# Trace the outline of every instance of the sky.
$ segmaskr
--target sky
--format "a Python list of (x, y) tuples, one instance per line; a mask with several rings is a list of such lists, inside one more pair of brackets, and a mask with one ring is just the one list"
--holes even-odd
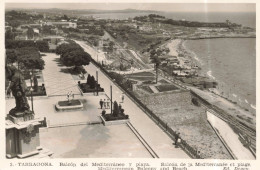
[(5, 5), (7, 9), (13, 8), (38, 9), (54, 8), (69, 9), (87, 9), (110, 10), (117, 10), (127, 9), (150, 10), (162, 11), (173, 12), (256, 12), (256, 7), (254, 3), (39, 3), (6, 3)]

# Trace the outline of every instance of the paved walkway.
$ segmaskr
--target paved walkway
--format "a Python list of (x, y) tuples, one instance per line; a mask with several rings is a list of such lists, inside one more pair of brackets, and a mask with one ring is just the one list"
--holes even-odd
[(40, 129), (41, 145), (45, 147), (54, 152), (53, 158), (151, 158), (151, 156), (135, 135), (129, 128), (126, 124), (117, 125), (109, 126), (105, 126), (102, 124), (94, 124), (96, 125), (91, 125), (73, 126), (58, 128)]
[[(70, 111), (56, 111), (55, 106), (55, 104), (59, 101), (66, 101), (66, 96), (57, 96), (42, 98), (34, 98), (34, 110), (37, 118), (38, 117), (46, 117), (48, 122), (48, 125), (51, 127), (56, 126), (54, 127), (61, 126), (75, 124), (86, 123), (84, 124), (95, 122), (95, 123), (100, 122), (101, 124), (101, 120), (99, 116), (101, 115), (101, 111), (99, 104), (99, 100), (107, 98), (105, 95), (101, 95), (97, 96), (75, 96), (76, 99), (80, 99), (83, 104), (83, 109), (76, 110)], [(15, 100), (13, 97), (12, 99), (6, 100), (6, 109), (7, 113), (11, 108), (15, 107)], [(29, 104), (31, 104), (31, 101), (29, 100)], [(108, 113), (109, 109), (107, 109)]]
[[(120, 103), (125, 110), (125, 113), (129, 115), (132, 124), (151, 147), (157, 154), (160, 158), (190, 158), (182, 149), (174, 147), (172, 139), (170, 139), (168, 135), (156, 124), (130, 99), (126, 96), (125, 97), (124, 103)], [(115, 100), (119, 102), (121, 101), (120, 95), (121, 96), (122, 95), (122, 91), (107, 77), (100, 71), (99, 72), (99, 81), (107, 94), (110, 94), (110, 85), (112, 85), (113, 93), (113, 101)], [(84, 66), (88, 73), (93, 74), (95, 74), (97, 69), (91, 62), (89, 66)]]
[(159, 93), (158, 89), (154, 86), (149, 86), (150, 88), (153, 92), (154, 93)]
[(46, 91), (48, 96), (65, 95), (67, 95), (67, 93), (72, 91), (73, 94), (80, 94), (80, 92), (77, 86), (77, 81), (76, 83), (71, 75), (72, 74), (66, 73), (67, 67), (59, 65), (59, 56), (53, 53), (43, 53), (47, 56), (44, 56), (43, 58), (45, 62), (45, 68), (42, 72), (44, 79)]
[(234, 155), (235, 155), (236, 159), (243, 160), (255, 160), (255, 158), (251, 152), (245, 147), (243, 145), (239, 139), (239, 137), (234, 131), (226, 122), (221, 119), (217, 117), (213, 114), (209, 112), (207, 112), (207, 116), (208, 120), (215, 129), (217, 129), (217, 132), (225, 142), (225, 143), (229, 148)]

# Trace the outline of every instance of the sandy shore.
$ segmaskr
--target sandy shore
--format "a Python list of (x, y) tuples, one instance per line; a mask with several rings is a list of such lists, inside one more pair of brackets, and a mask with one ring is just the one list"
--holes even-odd
[[(251, 108), (248, 108), (251, 106), (246, 107), (239, 102), (238, 101), (236, 105), (233, 101), (236, 101), (233, 96), (235, 96), (231, 94), (227, 94), (227, 91), (220, 86), (216, 87), (218, 88), (211, 89), (210, 93), (214, 94), (222, 101), (221, 105), (219, 102), (218, 107), (223, 108), (232, 115), (235, 116), (240, 115), (245, 118), (243, 118), (242, 122), (246, 120), (246, 118), (250, 118), (252, 122), (251, 124), (254, 125), (255, 123), (255, 109)], [(178, 59), (181, 59), (180, 65), (185, 64), (181, 61), (185, 60), (189, 60), (194, 65), (196, 65), (200, 67), (204, 64), (203, 61), (200, 61), (196, 54), (188, 49), (185, 45), (185, 40), (176, 39), (171, 41), (165, 46), (169, 48), (169, 51), (170, 49), (169, 55), (180, 56), (184, 56), (182, 57), (178, 57)], [(209, 70), (206, 74), (203, 70), (199, 70), (201, 71), (198, 71), (198, 75), (203, 77), (207, 76), (208, 78), (218, 82), (218, 80), (211, 76), (211, 72)], [(245, 108), (249, 110), (247, 112)], [(237, 113), (232, 113), (235, 111)], [(190, 64), (187, 65), (190, 66)]]
[[(218, 84), (217, 88), (213, 89), (211, 89), (211, 92), (226, 99), (231, 102), (236, 103), (237, 103), (237, 105), (243, 109), (247, 110), (253, 114), (257, 113), (256, 112), (255, 104), (250, 103), (245, 99), (244, 99), (240, 96), (237, 95), (230, 91), (231, 88), (224, 83), (226, 82), (222, 82), (214, 77), (211, 70), (206, 70), (202, 69), (197, 71), (198, 75), (203, 77), (207, 77), (212, 80), (216, 81)], [(185, 56), (185, 59), (189, 60), (199, 67), (203, 68), (203, 65), (206, 64), (207, 61), (203, 61), (199, 59), (199, 58), (194, 52), (189, 50), (185, 45), (185, 41), (181, 41), (179, 47), (176, 51)]]
[(181, 39), (173, 39), (175, 40), (171, 40), (166, 46), (170, 50), (169, 55), (174, 56), (176, 56), (177, 58), (178, 54), (178, 47), (182, 41)]

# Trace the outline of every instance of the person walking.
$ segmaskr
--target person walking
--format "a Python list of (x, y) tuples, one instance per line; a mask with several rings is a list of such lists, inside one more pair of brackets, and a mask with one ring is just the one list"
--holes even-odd
[(110, 102), (108, 98), (107, 101), (107, 105), (106, 105), (109, 110), (110, 108)]
[(122, 104), (124, 101), (124, 94), (122, 92), (121, 100), (122, 98)]
[(105, 109), (107, 109), (107, 103), (105, 98), (104, 100), (104, 104), (103, 102), (104, 108)]
[(67, 95), (67, 99), (69, 103), (70, 101), (70, 95), (68, 91)]
[(101, 110), (103, 107), (103, 103), (104, 103), (101, 98), (99, 103), (100, 105)]
[(175, 136), (175, 141), (174, 145), (177, 147), (178, 140), (180, 139), (180, 133), (178, 132)]

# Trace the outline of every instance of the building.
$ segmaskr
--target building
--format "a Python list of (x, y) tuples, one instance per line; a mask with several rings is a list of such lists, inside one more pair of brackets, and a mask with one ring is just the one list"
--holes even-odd
[(64, 37), (58, 36), (47, 36), (49, 37), (45, 37), (44, 36), (43, 41), (47, 41), (48, 43), (57, 45), (59, 42), (64, 41)]
[(16, 37), (15, 35), (15, 40), (28, 40), (28, 36), (26, 35), (17, 35)]
[(59, 27), (66, 28), (77, 28), (77, 23), (69, 22), (47, 22), (46, 25), (61, 26)]
[(39, 30), (40, 29), (34, 28), (33, 29), (34, 33), (35, 33), (39, 34), (40, 33)]

